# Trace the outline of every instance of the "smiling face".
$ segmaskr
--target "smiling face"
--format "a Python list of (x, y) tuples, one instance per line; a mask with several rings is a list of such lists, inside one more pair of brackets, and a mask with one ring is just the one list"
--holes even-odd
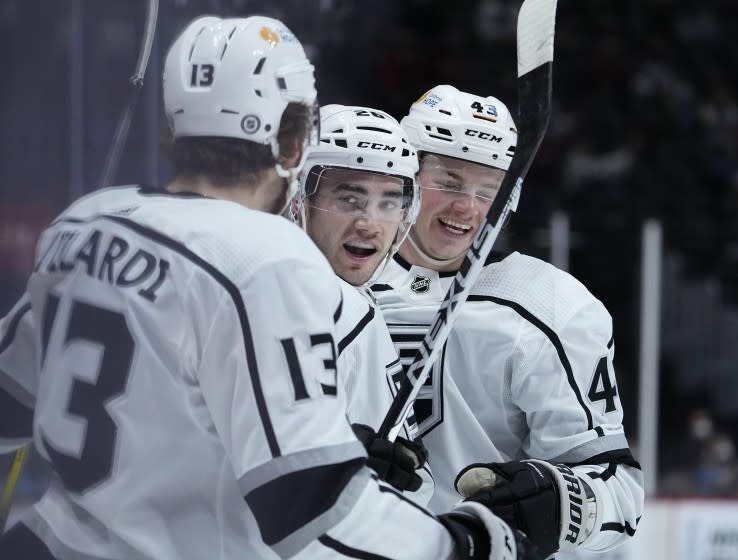
[(390, 250), (405, 212), (403, 193), (403, 180), (397, 177), (365, 171), (340, 168), (320, 169), (316, 193), (306, 200), (306, 231), (328, 259), (337, 275), (351, 284), (358, 286), (367, 282)]
[(420, 214), (410, 232), (412, 239), (421, 251), (433, 259), (452, 262), (441, 265), (434, 265), (422, 257), (409, 242), (405, 242), (400, 249), (401, 256), (411, 263), (440, 271), (456, 270), (462, 262), (466, 252), (471, 245), (499, 189), (505, 174), (502, 170), (463, 160), (429, 153), (422, 159), (419, 177), (422, 193)]

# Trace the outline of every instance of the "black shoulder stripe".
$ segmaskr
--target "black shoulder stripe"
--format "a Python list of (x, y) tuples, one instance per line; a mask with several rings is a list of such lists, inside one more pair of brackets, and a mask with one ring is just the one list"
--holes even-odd
[(562, 344), (556, 333), (547, 325), (518, 303), (493, 296), (477, 295), (469, 295), (468, 301), (490, 301), (505, 306), (509, 307), (544, 333), (556, 349), (559, 359), (566, 373), (568, 382), (587, 419), (587, 429), (593, 430), (593, 423), (592, 414), (585, 404), (580, 391), (576, 383), (571, 365), (566, 354)]
[(370, 287), (371, 291), (376, 292), (386, 291), (390, 291), (394, 289), (391, 285), (387, 284), (375, 284)]
[[(153, 229), (126, 218), (118, 216), (98, 215), (85, 222), (91, 222), (99, 220), (110, 220), (172, 250), (202, 269), (207, 273), (227, 291), (233, 302), (238, 315), (242, 333), (247, 362), (257, 407), (271, 453), (274, 458), (281, 456), (281, 452), (269, 414), (259, 374), (250, 324), (244, 302), (240, 292), (233, 282), (219, 270), (179, 242)], [(63, 219), (63, 221), (78, 223), (86, 221), (76, 219)]]
[(339, 356), (343, 351), (363, 330), (372, 320), (375, 314), (375, 309), (371, 306), (369, 306), (369, 310), (359, 322), (355, 326), (338, 344), (337, 352)]
[(499, 251), (491, 251), (485, 261), (484, 266), (497, 262), (501, 261), (508, 257), (511, 253), (509, 251), (505, 252)]
[(412, 265), (406, 260), (402, 257), (401, 257), (399, 253), (395, 253), (393, 256), (393, 260), (408, 271), (411, 269)]
[(365, 560), (391, 560), (387, 557), (354, 548), (344, 544), (330, 537), (326, 534), (325, 534), (318, 538), (318, 541), (325, 546), (332, 549), (343, 556)]
[(614, 343), (614, 336), (611, 336), (610, 340), (608, 341), (607, 346), (608, 349), (612, 348), (612, 347)]
[(632, 527), (627, 522), (624, 524), (611, 522), (601, 524), (601, 531), (613, 531), (621, 533), (626, 533), (630, 536), (634, 536), (636, 529)]
[(339, 302), (339, 304), (336, 310), (333, 315), (333, 318), (334, 324), (337, 323), (340, 318), (342, 313), (343, 303), (343, 293), (341, 293), (341, 298)]
[[(363, 456), (345, 462), (314, 467), (288, 473), (254, 489), (244, 497), (255, 517), (263, 540), (267, 545), (272, 546), (295, 532), (330, 509), (336, 502), (350, 480), (364, 465), (366, 460)], [(285, 516), (285, 504), (289, 504), (289, 514)]]
[(595, 455), (584, 460), (574, 463), (566, 463), (569, 467), (590, 465), (595, 464), (611, 464), (631, 466), (641, 471), (641, 466), (631, 453), (630, 449), (624, 448), (620, 449), (612, 450)]
[(7, 332), (0, 342), (0, 355), (4, 352), (11, 343), (15, 337), (19, 323), (24, 315), (31, 310), (31, 304), (29, 302), (22, 305), (18, 310), (15, 315), (13, 315), (9, 322)]

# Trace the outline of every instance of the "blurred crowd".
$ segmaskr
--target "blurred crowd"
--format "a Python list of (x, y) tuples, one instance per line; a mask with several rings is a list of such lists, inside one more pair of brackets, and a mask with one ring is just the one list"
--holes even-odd
[[(510, 247), (546, 258), (548, 249), (540, 234), (553, 210), (564, 209), (570, 214), (572, 231), (571, 269), (609, 308), (614, 318), (620, 395), (626, 410), (626, 429), (634, 435), (637, 417), (638, 285), (641, 222), (653, 216), (663, 220), (666, 250), (683, 256), (685, 278), (715, 278), (725, 310), (738, 309), (738, 113), (738, 4), (733, 0), (571, 0), (558, 3), (553, 115), (550, 129), (527, 180), (518, 214), (511, 222), (506, 241)], [(309, 0), (163, 0), (161, 4), (159, 44), (166, 44), (183, 22), (199, 12), (219, 12), (225, 15), (261, 13), (282, 18), (305, 43), (316, 67), (321, 102), (379, 106), (399, 118), (424, 91), (437, 83), (450, 83), (464, 90), (495, 95), (514, 108), (516, 101), (515, 21), (520, 0), (471, 0), (461, 3), (442, 0)], [(67, 202), (68, 177), (81, 177), (89, 191), (95, 185), (116, 119), (125, 102), (126, 81), (135, 62), (145, 2), (90, 3), (83, 17), (87, 25), (100, 27), (86, 31), (84, 49), (99, 44), (99, 52), (85, 55), (84, 83), (77, 92), (85, 96), (85, 119), (82, 170), (74, 174), (71, 142), (80, 140), (62, 115), (68, 115), (74, 88), (66, 84), (72, 69), (68, 43), (74, 29), (70, 7), (50, 0), (5, 1), (0, 11), (6, 73), (15, 79), (0, 82), (0, 122), (5, 149), (0, 161), (0, 199), (7, 210), (0, 216), (7, 225), (21, 204), (38, 203), (44, 208), (26, 218), (41, 223)], [(726, 388), (703, 387), (699, 398), (679, 387), (665, 366), (660, 417), (662, 421), (661, 492), (671, 494), (738, 495), (736, 444), (738, 440), (738, 407), (712, 411), (711, 395)], [(119, 176), (139, 181), (141, 151), (152, 143), (136, 142), (152, 129), (135, 123)], [(16, 266), (0, 280), (0, 312), (4, 313), (19, 292), (26, 264)], [(6, 245), (19, 234), (0, 224), (0, 261), (10, 253)], [(159, 177), (166, 177), (166, 166), (156, 168)], [(49, 43), (40, 49), (38, 35)], [(738, 375), (734, 364), (728, 377)]]

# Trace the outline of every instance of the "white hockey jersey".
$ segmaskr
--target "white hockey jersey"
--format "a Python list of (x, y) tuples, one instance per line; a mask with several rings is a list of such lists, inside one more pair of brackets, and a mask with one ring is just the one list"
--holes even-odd
[[(581, 546), (591, 550), (607, 550), (633, 534), (642, 512), (644, 498), (642, 472), (631, 454), (622, 426), (623, 414), (613, 368), (614, 347), (611, 318), (604, 306), (573, 277), (540, 260), (514, 252), (501, 261), (488, 263), (461, 309), (450, 336), (417, 399), (414, 410), (435, 479), (436, 492), (429, 506), (435, 511), (445, 510), (460, 499), (453, 486), (458, 472), (471, 463), (498, 462), (536, 458), (570, 465), (590, 482), (598, 503), (597, 528)], [(373, 288), (404, 366), (408, 368), (456, 273), (440, 273), (413, 265), (396, 255)]]
[[(339, 385), (343, 385), (347, 398), (347, 412), (350, 423), (361, 423), (378, 430), (393, 400), (393, 379), (403, 370), (381, 311), (373, 301), (371, 294), (364, 292), (339, 278), (343, 296), (342, 314), (336, 325), (337, 341), (337, 364)], [(427, 465), (418, 473), (424, 481), (422, 487), (414, 492), (404, 492), (416, 503), (427, 505), (434, 493), (434, 481)], [(403, 438), (414, 439), (418, 437), (417, 425), (407, 422), (402, 432)]]
[[(228, 202), (131, 186), (98, 191), (74, 203), (42, 234), (26, 295), (0, 323), (0, 443), (7, 452), (32, 437), (35, 446), (60, 476), (22, 521), (55, 558), (184, 560), (289, 557), (301, 551), (309, 558), (336, 558), (349, 551), (349, 556), (414, 559), (450, 557), (453, 542), (438, 520), (398, 493), (379, 484), (365, 464), (365, 451), (347, 423), (345, 395), (337, 384), (335, 323), (342, 315), (341, 292), (329, 264), (302, 231), (286, 220)], [(9, 557), (0, 540), (0, 558)]]

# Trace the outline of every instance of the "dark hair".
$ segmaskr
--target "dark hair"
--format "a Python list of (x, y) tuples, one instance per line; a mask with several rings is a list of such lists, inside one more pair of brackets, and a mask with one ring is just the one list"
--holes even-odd
[[(182, 137), (174, 139), (171, 150), (176, 176), (188, 180), (204, 175), (217, 186), (228, 186), (243, 182), (255, 183), (260, 179), (260, 174), (277, 164), (269, 144), (263, 145), (237, 138), (221, 137)], [(303, 147), (303, 141), (312, 125), (313, 112), (311, 108), (299, 103), (289, 103), (282, 116), (277, 138), (281, 156), (292, 157)]]

